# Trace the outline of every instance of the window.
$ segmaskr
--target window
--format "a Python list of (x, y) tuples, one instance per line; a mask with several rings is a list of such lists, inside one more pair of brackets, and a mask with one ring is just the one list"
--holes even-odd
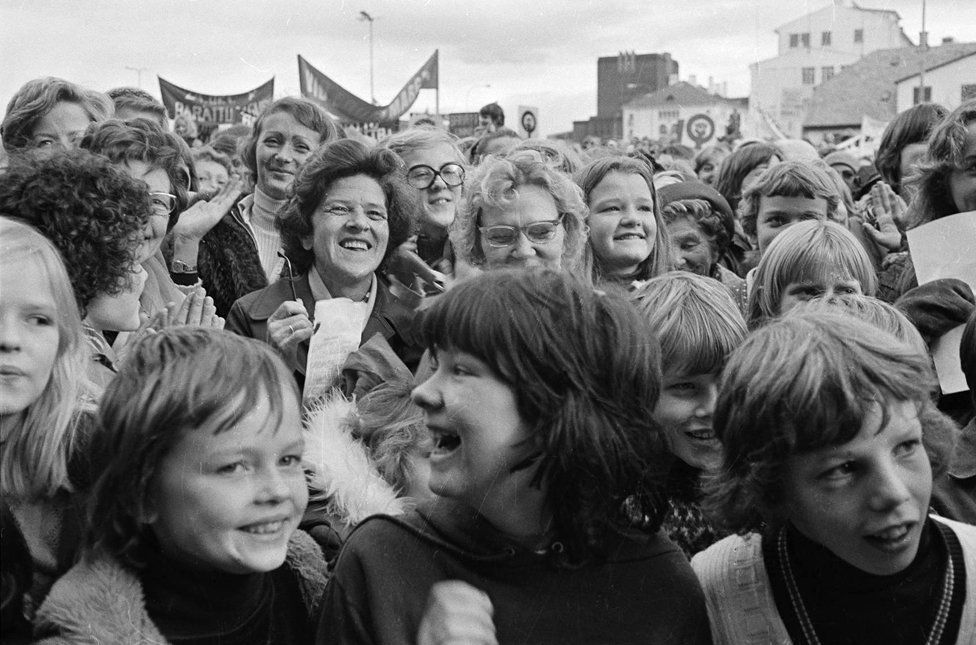
[[(932, 88), (929, 86), (925, 86), (924, 88), (914, 87), (913, 90), (913, 104), (916, 105), (922, 102), (931, 102)], [(920, 89), (924, 90), (921, 94), (922, 98), (920, 100)]]
[(825, 82), (831, 79), (834, 75), (834, 66), (823, 66), (822, 69), (822, 77), (821, 82)]
[(801, 43), (803, 47), (809, 49), (811, 41), (809, 32), (800, 34)]
[(856, 29), (854, 32), (854, 42), (857, 43), (863, 43), (863, 29)]
[(675, 119), (679, 118), (680, 114), (680, 110), (661, 110), (658, 114), (658, 118), (662, 120)]
[(825, 47), (831, 46), (832, 42), (832, 35), (830, 31), (823, 31), (821, 39), (821, 45)]
[(797, 48), (799, 45), (799, 34), (794, 33), (789, 35), (789, 44), (790, 48)]
[(815, 67), (803, 67), (802, 70), (802, 84), (807, 85), (813, 85), (815, 82)]

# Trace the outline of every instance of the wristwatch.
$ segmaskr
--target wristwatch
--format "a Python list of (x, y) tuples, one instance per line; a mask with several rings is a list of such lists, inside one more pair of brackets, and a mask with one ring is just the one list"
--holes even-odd
[(175, 259), (171, 263), (170, 269), (172, 273), (189, 274), (197, 273), (197, 267), (193, 265), (189, 265), (181, 260)]

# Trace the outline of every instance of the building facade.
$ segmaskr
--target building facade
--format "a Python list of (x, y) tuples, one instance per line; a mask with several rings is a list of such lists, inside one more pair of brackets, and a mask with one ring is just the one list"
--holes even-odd
[(705, 88), (683, 81), (632, 100), (623, 105), (623, 132), (625, 140), (648, 138), (652, 140), (683, 144), (697, 149), (715, 142), (724, 135), (733, 122), (740, 123), (747, 109), (747, 101), (743, 99), (729, 99), (708, 92)]
[(775, 30), (778, 41), (778, 56), (751, 64), (750, 110), (753, 121), (773, 122), (788, 137), (800, 137), (806, 112), (814, 89), (866, 55), (877, 50), (903, 47), (914, 45), (900, 27), (900, 16), (895, 11), (864, 8), (848, 0), (836, 0), (833, 4), (784, 24)]
[(955, 59), (925, 68), (924, 79), (920, 72), (896, 80), (896, 104), (899, 113), (921, 102), (933, 102), (938, 103), (951, 110), (959, 106), (963, 101), (976, 98), (976, 50)]

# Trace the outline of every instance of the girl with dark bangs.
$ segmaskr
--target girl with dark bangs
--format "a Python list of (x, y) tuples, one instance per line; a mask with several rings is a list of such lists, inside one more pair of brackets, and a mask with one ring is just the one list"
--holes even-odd
[(435, 633), (469, 642), (569, 643), (617, 642), (708, 643), (701, 593), (680, 550), (658, 531), (664, 509), (659, 497), (669, 458), (652, 415), (660, 389), (659, 349), (651, 328), (625, 300), (596, 293), (579, 279), (554, 270), (502, 271), (458, 284), (427, 310), (420, 331), (434, 358), (434, 373), (412, 392), (432, 437), (430, 488), (439, 497), (401, 518), (374, 515), (357, 526), (340, 555), (324, 603), (317, 642), (414, 643)]

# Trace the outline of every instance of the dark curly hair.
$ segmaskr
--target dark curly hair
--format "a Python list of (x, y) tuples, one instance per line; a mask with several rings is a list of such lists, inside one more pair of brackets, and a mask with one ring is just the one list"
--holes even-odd
[(81, 147), (106, 157), (115, 165), (123, 165), (128, 162), (135, 161), (146, 163), (150, 169), (162, 169), (167, 175), (170, 185), (170, 189), (177, 198), (176, 208), (170, 213), (167, 230), (171, 230), (176, 223), (181, 212), (186, 208), (188, 200), (187, 187), (182, 177), (180, 141), (179, 137), (163, 130), (152, 120), (137, 118), (130, 121), (112, 119), (90, 126), (81, 142)]
[(336, 180), (357, 175), (365, 175), (377, 181), (383, 190), (387, 203), (389, 238), (381, 267), (385, 265), (388, 259), (410, 235), (412, 215), (419, 209), (417, 191), (409, 187), (400, 171), (402, 162), (396, 154), (387, 149), (366, 147), (363, 143), (349, 139), (343, 139), (323, 145), (308, 159), (295, 178), (292, 188), (293, 195), (277, 216), (276, 223), (281, 233), (283, 247), (296, 272), (303, 273), (311, 268), (315, 259), (313, 251), (303, 248), (302, 240), (313, 234), (312, 217)]
[(255, 122), (250, 137), (241, 146), (241, 157), (245, 167), (250, 172), (252, 181), (257, 182), (257, 160), (256, 153), (258, 141), (265, 121), (271, 115), (280, 112), (287, 113), (300, 124), (318, 133), (320, 144), (338, 139), (340, 135), (340, 131), (334, 120), (320, 107), (307, 99), (296, 97), (284, 97), (269, 105), (261, 114)]
[(145, 186), (111, 164), (108, 159), (85, 150), (74, 150), (48, 158), (35, 154), (13, 155), (7, 171), (0, 176), (0, 214), (22, 221), (32, 226), (53, 242), (62, 255), (82, 316), (92, 299), (101, 294), (117, 294), (129, 287), (139, 237), (151, 214), (150, 200)]
[[(555, 537), (565, 549), (556, 564), (578, 564), (603, 557), (611, 534), (632, 527), (635, 516), (643, 518), (640, 527), (656, 531), (663, 519), (659, 496), (672, 461), (653, 415), (661, 387), (660, 349), (657, 338), (646, 317), (622, 297), (598, 292), (587, 282), (567, 272), (548, 269), (516, 270), (501, 269), (458, 284), (425, 310), (419, 329), (424, 344), (432, 351), (449, 348), (470, 354), (482, 361), (514, 392), (517, 410), (530, 431), (533, 455), (526, 462), (538, 465), (532, 484), (545, 486), (547, 502), (552, 511)], [(641, 509), (633, 514), (623, 511), (625, 505)]]

